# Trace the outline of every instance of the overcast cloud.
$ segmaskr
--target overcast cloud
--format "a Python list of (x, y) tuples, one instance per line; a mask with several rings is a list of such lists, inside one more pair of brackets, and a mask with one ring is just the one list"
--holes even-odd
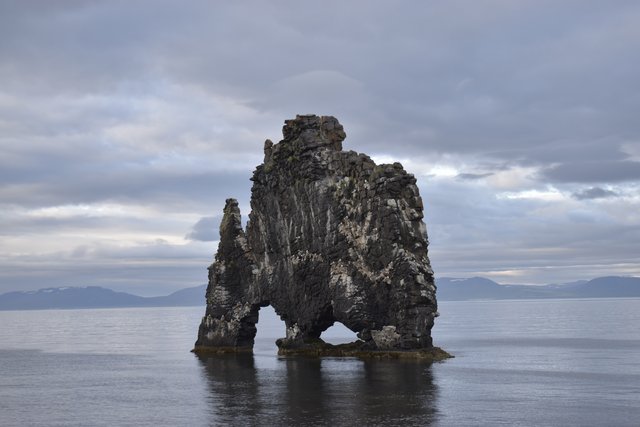
[(432, 263), (437, 276), (485, 276), (503, 283), (561, 282), (607, 275), (640, 275), (640, 96), (640, 4), (635, 1), (367, 1), (343, 2), (78, 1), (0, 1), (0, 292), (63, 285), (101, 285), (145, 295), (156, 295), (206, 282), (206, 269), (216, 249), (220, 214), (226, 197), (238, 197), (244, 216), (248, 215), (251, 171), (261, 162), (264, 139), (280, 140), (282, 123), (298, 113), (334, 114), (346, 128), (345, 148), (367, 153), (380, 162), (399, 161), (416, 176), (425, 202)]

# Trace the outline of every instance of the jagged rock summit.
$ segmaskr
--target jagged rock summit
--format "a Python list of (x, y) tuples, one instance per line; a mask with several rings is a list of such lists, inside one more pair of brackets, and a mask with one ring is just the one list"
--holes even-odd
[[(214, 262), (209, 268), (209, 283), (206, 294), (207, 307), (199, 331), (194, 352), (250, 351), (253, 347), (259, 308), (270, 304), (286, 324), (286, 337), (276, 341), (281, 353), (309, 352), (319, 354), (349, 355), (375, 352), (386, 353), (414, 350), (433, 351), (431, 329), (438, 314), (433, 274), (428, 257), (426, 228), (423, 220), (423, 207), (414, 176), (406, 172), (400, 163), (376, 165), (367, 155), (341, 149), (346, 135), (338, 120), (331, 116), (300, 115), (284, 122), (282, 142), (275, 144), (268, 140), (264, 144), (264, 163), (256, 168), (252, 178), (251, 209), (247, 226), (243, 229), (237, 200), (227, 199), (220, 230), (220, 243)], [(337, 321), (356, 332), (360, 341), (349, 346), (332, 346), (322, 342), (319, 335)]]

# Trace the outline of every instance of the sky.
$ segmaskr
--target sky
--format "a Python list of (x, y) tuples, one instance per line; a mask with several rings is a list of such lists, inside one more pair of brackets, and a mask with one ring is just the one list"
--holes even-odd
[(348, 134), (343, 148), (369, 154), (377, 163), (399, 161), (416, 176), (424, 203), (432, 266), (437, 276), (460, 277), (484, 276), (502, 283), (558, 283), (610, 275), (640, 275), (640, 21), (639, 1), (544, 0), (295, 2), (291, 1), (40, 1), (0, 0), (0, 292), (59, 286), (102, 286), (143, 295), (162, 295), (181, 288), (203, 284), (217, 247), (218, 227), (225, 198), (238, 198), (244, 217), (248, 214), (252, 170), (262, 162), (264, 140), (280, 141), (284, 120), (308, 113), (337, 116)]

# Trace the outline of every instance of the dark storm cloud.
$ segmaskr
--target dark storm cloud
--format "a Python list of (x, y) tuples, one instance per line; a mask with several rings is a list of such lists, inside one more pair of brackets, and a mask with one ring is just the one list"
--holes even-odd
[(581, 191), (573, 193), (572, 196), (578, 200), (585, 200), (607, 198), (616, 197), (620, 195), (613, 191), (604, 189), (599, 187), (590, 187), (592, 188), (585, 189)]
[(191, 231), (185, 236), (186, 239), (206, 242), (218, 240), (219, 238), (218, 228), (220, 224), (221, 218), (220, 216), (215, 216), (211, 217), (204, 217), (199, 220), (193, 227)]

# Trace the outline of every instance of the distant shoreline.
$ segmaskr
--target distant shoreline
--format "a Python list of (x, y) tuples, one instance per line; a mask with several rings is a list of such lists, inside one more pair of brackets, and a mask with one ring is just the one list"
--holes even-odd
[[(501, 285), (489, 279), (480, 277), (464, 278), (442, 278), (436, 279), (437, 290), (436, 294), (438, 301), (504, 301), (594, 299), (617, 299), (640, 298), (640, 277), (631, 277), (608, 276), (586, 281), (538, 286), (524, 285)], [(0, 311), (53, 310), (131, 308), (172, 307), (205, 307), (205, 295), (207, 284), (178, 290), (166, 296), (154, 297), (144, 297), (96, 286), (47, 288), (36, 291), (22, 291), (10, 292), (0, 295)]]

